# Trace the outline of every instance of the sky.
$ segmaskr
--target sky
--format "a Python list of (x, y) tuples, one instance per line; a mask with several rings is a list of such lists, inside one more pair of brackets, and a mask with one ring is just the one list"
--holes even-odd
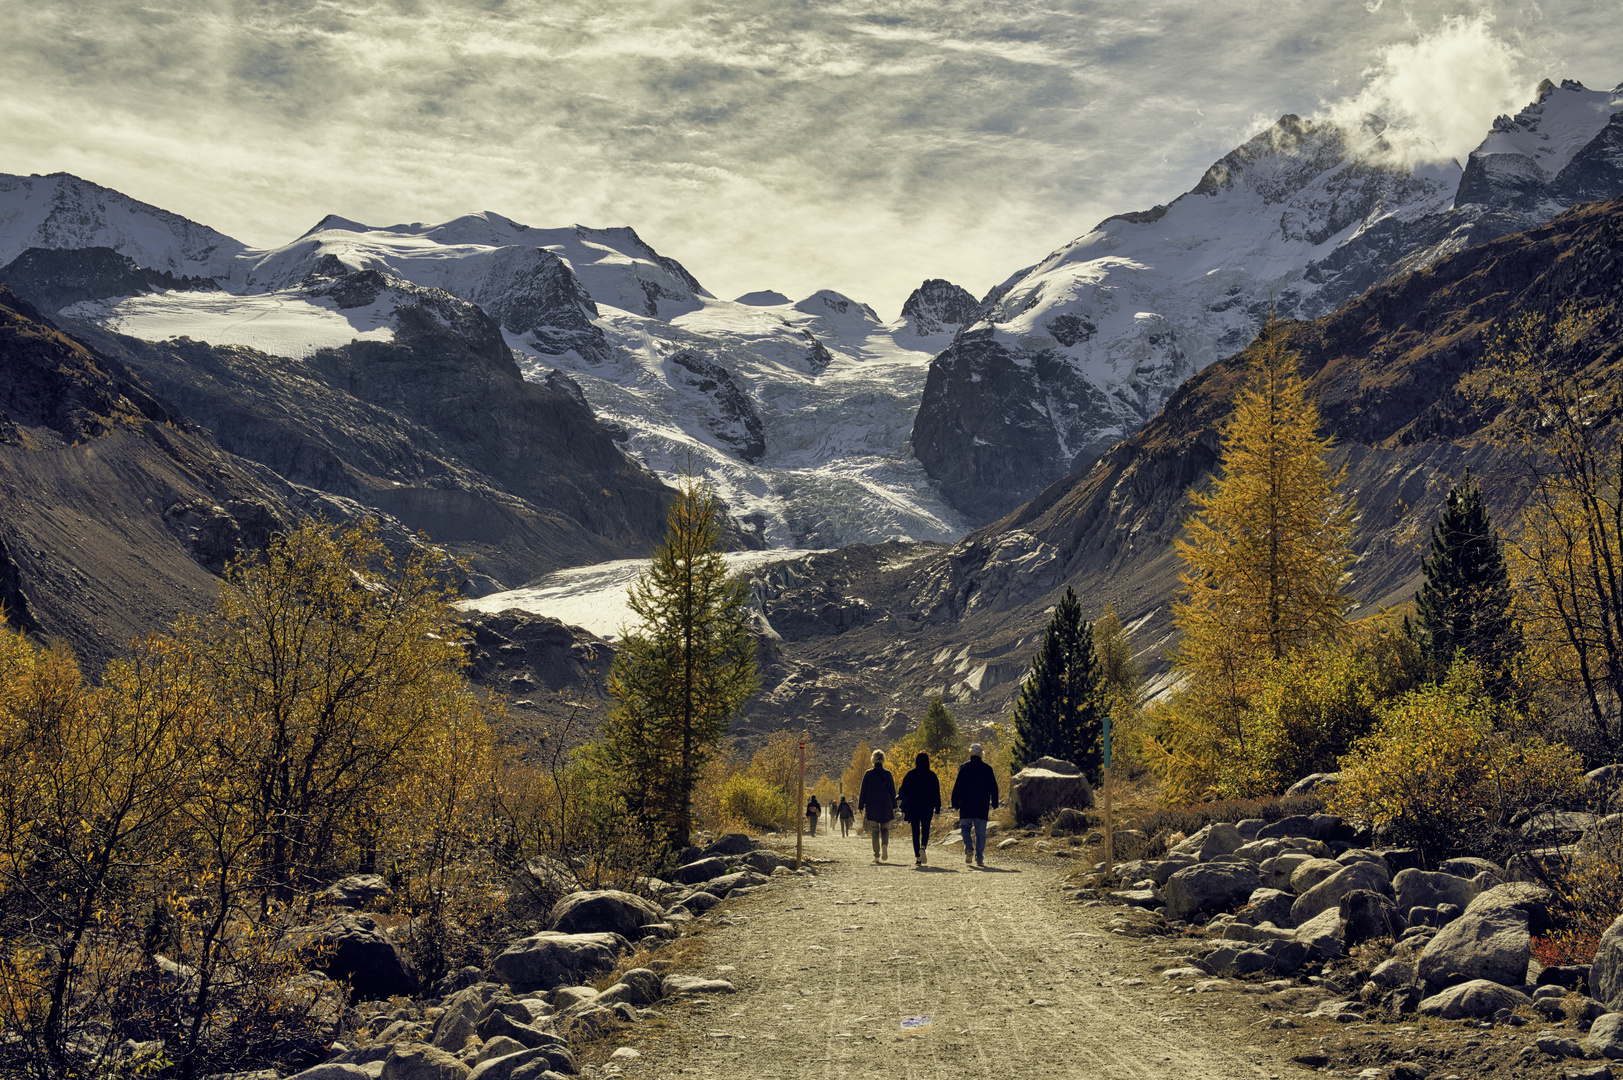
[(6, 0), (0, 4), (0, 173), (71, 172), (264, 247), (284, 244), (331, 212), (379, 226), (491, 210), (535, 226), (630, 226), (722, 298), (770, 288), (796, 298), (830, 287), (892, 316), (922, 279), (944, 276), (978, 295), (1111, 215), (1168, 201), (1195, 184), (1210, 163), (1282, 115), (1348, 117), (1374, 111), (1403, 133), (1395, 143), (1413, 158), (1465, 157), (1498, 113), (1517, 111), (1545, 76), (1608, 89), (1623, 81), (1623, 0), (1431, 1), (1379, 0), (617, 0)]

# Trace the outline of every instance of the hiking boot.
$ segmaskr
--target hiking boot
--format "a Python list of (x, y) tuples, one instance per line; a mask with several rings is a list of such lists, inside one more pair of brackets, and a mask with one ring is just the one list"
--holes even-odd
[(888, 844), (881, 846), (880, 861), (883, 862), (888, 862)]
[(973, 852), (966, 847), (964, 861), (967, 866), (973, 862)]
[(878, 856), (875, 856), (872, 860), (872, 865), (876, 866), (880, 864), (880, 860)]
[(921, 865), (928, 865), (927, 850), (921, 849), (918, 860)]
[(978, 856), (975, 860), (975, 864), (979, 867), (985, 867), (984, 858)]

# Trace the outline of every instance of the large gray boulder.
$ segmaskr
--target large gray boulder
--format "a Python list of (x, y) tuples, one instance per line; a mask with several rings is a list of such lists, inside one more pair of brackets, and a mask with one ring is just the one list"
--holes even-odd
[(725, 860), (717, 855), (700, 859), (679, 867), (670, 874), (670, 878), (673, 883), (685, 885), (692, 885), (707, 881), (724, 875), (728, 872)]
[(1473, 879), (1485, 872), (1502, 877), (1503, 868), (1490, 860), (1473, 856), (1465, 856), (1445, 860), (1438, 867), (1439, 871), (1467, 879)]
[(614, 968), (619, 953), (629, 946), (624, 938), (612, 933), (568, 935), (548, 931), (515, 941), (490, 962), (491, 975), (520, 992), (535, 990), (549, 990), (559, 986), (586, 982)]
[(1311, 818), (1305, 815), (1293, 815), (1264, 826), (1258, 830), (1255, 839), (1285, 838), (1292, 837), (1317, 838), (1317, 829)]
[(1230, 910), (1244, 903), (1261, 884), (1261, 876), (1255, 865), (1242, 861), (1196, 864), (1178, 871), (1168, 879), (1163, 889), (1167, 904), (1167, 919), (1186, 919), (1198, 914), (1212, 914)]
[(1623, 1059), (1623, 1013), (1614, 1012), (1603, 1015), (1594, 1021), (1583, 1044), (1586, 1049), (1600, 1057), (1614, 1060)]
[(1413, 868), (1400, 871), (1392, 881), (1397, 908), (1407, 917), (1408, 912), (1415, 906), (1434, 907), (1447, 902), (1465, 909), (1477, 895), (1477, 888), (1469, 879), (1445, 872), (1431, 872)]
[(1597, 822), (1596, 816), (1588, 813), (1565, 811), (1546, 811), (1534, 815), (1519, 828), (1524, 843), (1535, 846), (1553, 846), (1574, 843)]
[(618, 982), (606, 989), (596, 1000), (601, 1004), (610, 1005), (623, 1001), (635, 1006), (646, 1006), (657, 1002), (663, 995), (662, 978), (658, 973), (646, 968), (638, 968), (624, 973)]
[(1263, 876), (1265, 886), (1280, 890), (1290, 890), (1294, 872), (1304, 864), (1313, 860), (1313, 856), (1298, 852), (1286, 852), (1273, 858), (1265, 859), (1258, 867)]
[(698, 888), (723, 899), (737, 889), (748, 888), (766, 884), (770, 879), (765, 875), (746, 870), (721, 876), (702, 883)]
[(1179, 853), (1192, 855), (1204, 863), (1218, 856), (1233, 853), (1245, 845), (1246, 841), (1234, 824), (1223, 822), (1206, 826), (1176, 846), (1173, 850)]
[(1476, 979), (1447, 989), (1420, 1002), (1419, 1010), (1420, 1014), (1449, 1020), (1491, 1017), (1501, 1009), (1514, 1009), (1531, 1005), (1531, 1000), (1521, 992), (1488, 980)]
[(1323, 881), (1344, 869), (1343, 865), (1329, 858), (1307, 858), (1297, 863), (1289, 878), (1289, 888), (1300, 895), (1304, 895)]
[(1474, 980), (1486, 980), (1508, 986), (1519, 986), (1524, 983), (1531, 955), (1527, 916), (1517, 908), (1507, 907), (1473, 912), (1469, 910), (1440, 930), (1425, 947), (1417, 967), (1420, 980), (1440, 986), (1447, 986)]
[(1526, 882), (1512, 882), (1497, 885), (1481, 891), (1466, 908), (1466, 913), (1483, 912), (1491, 909), (1512, 908), (1520, 910), (1527, 916), (1530, 933), (1537, 935), (1545, 934), (1552, 926), (1550, 907), (1554, 899), (1550, 890), (1543, 886)]
[(396, 1043), (383, 1061), (379, 1080), (464, 1080), (471, 1070), (464, 1062), (444, 1050), (423, 1043)]
[(1590, 966), (1588, 981), (1590, 996), (1600, 1001), (1611, 1009), (1623, 1011), (1623, 916), (1619, 916), (1603, 933)]
[(1398, 940), (1407, 928), (1407, 923), (1389, 896), (1372, 890), (1355, 889), (1340, 897), (1338, 913), (1344, 928), (1344, 944), (1349, 948), (1370, 940), (1383, 939)]
[(511, 1039), (526, 1048), (533, 1048), (553, 1041), (553, 1037), (534, 1027), (526, 1019), (520, 1019), (505, 1011), (491, 1011), (476, 1025), (476, 1032), (481, 1039), (487, 1041), (500, 1037)]
[(1326, 909), (1338, 906), (1344, 896), (1355, 890), (1371, 890), (1391, 898), (1392, 887), (1382, 864), (1359, 862), (1341, 868), (1300, 895), (1292, 908), (1292, 917), (1298, 925), (1304, 924)]
[(619, 890), (594, 890), (570, 894), (559, 901), (551, 910), (549, 930), (566, 934), (597, 933), (614, 933), (633, 940), (642, 937), (642, 927), (663, 921), (663, 911), (647, 900)]
[(487, 982), (466, 988), (454, 994), (446, 1004), (433, 1029), (432, 1045), (453, 1052), (459, 1052), (471, 1036), (475, 1035), (477, 1022), (483, 1013), (485, 1006), (501, 989), (500, 984)]
[(1598, 819), (1586, 829), (1579, 841), (1579, 852), (1582, 857), (1589, 858), (1608, 856), (1615, 858), (1623, 855), (1623, 814), (1612, 814)]
[(352, 875), (341, 879), (320, 892), (318, 898), (336, 906), (354, 909), (366, 908), (389, 898), (392, 891), (382, 876), (374, 874)]
[(729, 833), (722, 836), (704, 848), (700, 856), (706, 858), (718, 856), (730, 858), (740, 856), (754, 849), (754, 843), (745, 833)]
[(662, 981), (661, 989), (662, 995), (667, 997), (682, 994), (734, 993), (736, 989), (733, 984), (725, 980), (713, 979), (706, 979), (696, 976), (678, 974), (666, 976)]
[(1094, 793), (1087, 779), (1071, 765), (1072, 773), (1064, 773), (1030, 764), (1010, 779), (1009, 804), (1015, 819), (1022, 824), (1032, 824), (1065, 808), (1090, 809), (1094, 806)]
[(468, 1075), (468, 1080), (539, 1080), (547, 1070), (572, 1076), (579, 1071), (576, 1062), (569, 1049), (555, 1044), (547, 1044), (482, 1062)]
[(346, 914), (328, 920), (318, 925), (290, 930), (288, 936), (297, 951), (309, 957), (312, 965), (333, 980), (347, 984), (354, 999), (386, 999), (395, 995), (412, 996), (420, 992), (421, 984), (414, 965), (386, 934), (382, 925), (368, 915)]
[(1330, 959), (1341, 955), (1344, 950), (1344, 925), (1340, 918), (1339, 904), (1321, 912), (1312, 919), (1296, 928), (1296, 940), (1307, 946), (1310, 959)]
[(1254, 890), (1248, 899), (1248, 921), (1256, 925), (1270, 923), (1282, 929), (1291, 929), (1296, 925), (1291, 917), (1291, 909), (1295, 899), (1294, 895), (1286, 891), (1265, 887)]

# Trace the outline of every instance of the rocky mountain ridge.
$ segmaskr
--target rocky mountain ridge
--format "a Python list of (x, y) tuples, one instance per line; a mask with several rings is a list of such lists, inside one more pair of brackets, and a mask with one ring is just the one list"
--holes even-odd
[(920, 460), (954, 506), (983, 523), (1007, 513), (1073, 469), (1081, 469), (1150, 419), (1190, 375), (1247, 344), (1271, 306), (1281, 316), (1310, 319), (1326, 314), (1378, 284), (1493, 238), (1536, 226), (1578, 201), (1623, 195), (1623, 89), (1596, 92), (1570, 81), (1541, 84), (1536, 101), (1514, 117), (1502, 117), (1465, 164), (1415, 167), (1394, 163), (1379, 120), (1356, 132), (1289, 115), (1213, 165), (1190, 191), (1170, 204), (1116, 217), (991, 290), (977, 316), (932, 363), (911, 438)]

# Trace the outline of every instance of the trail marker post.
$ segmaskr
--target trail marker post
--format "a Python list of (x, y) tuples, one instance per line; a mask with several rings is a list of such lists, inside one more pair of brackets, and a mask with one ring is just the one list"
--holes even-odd
[(805, 806), (805, 741), (803, 736), (799, 744), (800, 761), (799, 766), (798, 794), (796, 807), (797, 839), (797, 851), (795, 869), (802, 869), (803, 845), (803, 832), (804, 824), (799, 812)]
[(1106, 873), (1113, 876), (1112, 788), (1111, 783), (1111, 717), (1107, 711), (1103, 725), (1102, 779), (1104, 790), (1104, 842), (1106, 849)]

